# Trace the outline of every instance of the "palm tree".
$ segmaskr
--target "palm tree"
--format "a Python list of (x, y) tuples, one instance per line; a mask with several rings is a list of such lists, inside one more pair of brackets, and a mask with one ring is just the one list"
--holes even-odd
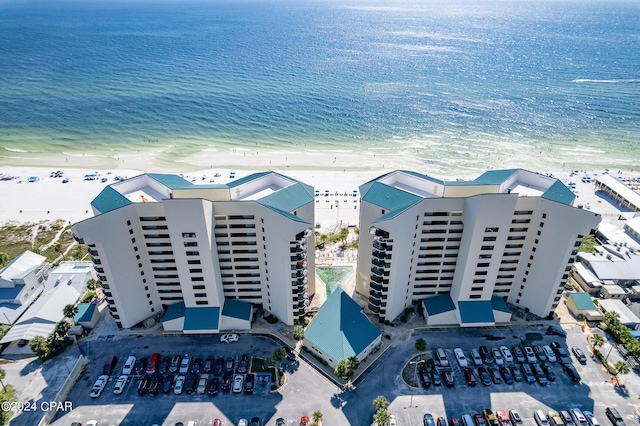
[(284, 349), (285, 348), (279, 347), (274, 350), (274, 351), (271, 357), (275, 362), (279, 362), (283, 361), (286, 356), (286, 353)]
[(604, 337), (599, 334), (595, 334), (591, 336), (591, 343), (595, 349), (597, 349), (601, 347), (606, 341)]
[(623, 361), (617, 361), (614, 365), (613, 367), (615, 371), (614, 377), (615, 377), (617, 383), (620, 384), (619, 379), (619, 375), (623, 374), (622, 375), (630, 373), (630, 369), (629, 364)]
[(347, 362), (350, 370), (354, 370), (357, 369), (360, 363), (360, 362), (357, 357), (358, 356), (352, 356), (347, 359)]
[(87, 290), (92, 291), (96, 290), (99, 284), (99, 281), (95, 278), (91, 278), (86, 282)]
[(313, 422), (317, 424), (318, 423), (322, 421), (323, 415), (320, 411), (314, 411), (312, 415), (312, 418)]
[(6, 371), (2, 368), (0, 366), (0, 384), (2, 385), (3, 393), (6, 392), (5, 386), (3, 382), (2, 381), (6, 376)]
[(386, 410), (387, 409), (377, 410), (374, 416), (374, 421), (377, 426), (388, 426), (390, 422), (391, 418), (391, 417), (390, 413)]
[(373, 403), (374, 409), (377, 412), (382, 410), (386, 410), (389, 405), (389, 401), (383, 396), (378, 396), (378, 397), (374, 399)]
[(618, 320), (620, 316), (618, 312), (613, 311), (609, 311), (604, 314), (603, 321), (608, 327)]
[(78, 312), (78, 307), (72, 304), (67, 304), (63, 309), (63, 313), (65, 318), (73, 318)]
[(42, 355), (46, 353), (47, 349), (47, 344), (46, 339), (41, 336), (37, 336), (33, 338), (32, 338), (29, 343), (30, 348), (34, 353), (40, 357)]

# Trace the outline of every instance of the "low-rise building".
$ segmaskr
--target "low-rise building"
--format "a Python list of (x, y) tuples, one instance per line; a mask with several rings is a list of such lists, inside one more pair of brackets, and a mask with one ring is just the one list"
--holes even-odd
[(625, 300), (627, 296), (627, 292), (623, 288), (618, 285), (614, 284), (609, 284), (601, 286), (601, 292), (602, 298), (607, 299), (614, 299)]
[(590, 321), (598, 321), (602, 319), (602, 315), (594, 303), (589, 293), (583, 292), (570, 292), (567, 297), (567, 303), (566, 305), (569, 311), (577, 318), (584, 318)]
[(620, 300), (616, 299), (603, 299), (599, 301), (598, 308), (604, 315), (608, 312), (617, 312), (619, 316), (619, 321), (624, 325), (633, 330), (637, 330), (640, 325), (640, 318)]
[(0, 270), (0, 324), (13, 324), (24, 312), (33, 301), (42, 291), (42, 282), (46, 279), (46, 275), (48, 271), (48, 265), (44, 256), (28, 251), (26, 251), (15, 258)]

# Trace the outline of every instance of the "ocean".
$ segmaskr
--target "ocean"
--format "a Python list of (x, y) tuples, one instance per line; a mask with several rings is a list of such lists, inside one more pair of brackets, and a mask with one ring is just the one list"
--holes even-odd
[(309, 160), (298, 167), (323, 167), (312, 160), (315, 153), (364, 158), (359, 167), (402, 167), (442, 175), (471, 173), (495, 167), (523, 167), (536, 170), (640, 168), (640, 2), (548, 0), (321, 1), (261, 0), (219, 1), (108, 0), (60, 1), (0, 0), (0, 165), (24, 163), (35, 157), (56, 159), (83, 154), (115, 158), (140, 151), (157, 166), (181, 163), (215, 165), (223, 152), (252, 149), (268, 155), (297, 152)]

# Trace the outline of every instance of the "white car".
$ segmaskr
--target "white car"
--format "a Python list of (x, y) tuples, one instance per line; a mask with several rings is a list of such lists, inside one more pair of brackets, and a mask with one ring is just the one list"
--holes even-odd
[(248, 426), (248, 421), (245, 419), (240, 419), (238, 423), (238, 426)]
[(483, 360), (478, 350), (478, 349), (472, 349), (471, 352), (471, 357), (473, 361), (475, 366), (482, 366), (483, 364)]
[(501, 346), (499, 349), (506, 363), (512, 363), (513, 361), (513, 356), (509, 349), (505, 346)]
[(557, 358), (555, 354), (549, 345), (545, 345), (544, 347), (543, 345), (543, 350), (546, 355), (549, 362), (554, 363), (557, 361)]
[(395, 415), (391, 414), (389, 420), (389, 426), (397, 426), (397, 423)]
[(232, 333), (226, 333), (220, 336), (220, 342), (223, 343), (229, 343), (238, 342), (239, 338), (238, 334)]
[(243, 387), (244, 378), (243, 375), (237, 374), (236, 374), (233, 381), (233, 385), (232, 389), (233, 393), (242, 393)]
[(126, 361), (123, 367), (122, 372), (123, 375), (131, 375), (136, 362), (136, 357), (134, 356), (129, 356)]
[(185, 354), (182, 358), (182, 360), (179, 369), (179, 373), (182, 375), (187, 374), (189, 371), (190, 361), (191, 357), (187, 354)]
[(533, 350), (530, 346), (523, 347), (523, 349), (528, 363), (534, 364), (537, 362), (537, 358)]
[(454, 354), (459, 365), (464, 368), (468, 366), (468, 362), (461, 348), (455, 348), (454, 350)]
[(108, 380), (109, 376), (107, 375), (101, 375), (95, 383), (90, 393), (90, 397), (95, 398), (99, 397), (104, 389)]
[(504, 359), (502, 355), (500, 350), (497, 348), (493, 348), (492, 351), (493, 357), (495, 361), (496, 365), (500, 366), (504, 365)]
[(95, 420), (91, 420), (89, 421), (84, 425), (87, 426), (97, 426), (97, 421)]
[(590, 426), (600, 426), (600, 424), (598, 420), (593, 414), (592, 412), (588, 411), (583, 411), (583, 414), (586, 418)]
[(176, 378), (174, 385), (174, 394), (177, 395), (182, 394), (183, 390), (184, 390), (185, 376), (181, 375)]
[(115, 394), (120, 394), (123, 392), (126, 385), (128, 379), (128, 375), (121, 375), (117, 380), (113, 390), (114, 395)]

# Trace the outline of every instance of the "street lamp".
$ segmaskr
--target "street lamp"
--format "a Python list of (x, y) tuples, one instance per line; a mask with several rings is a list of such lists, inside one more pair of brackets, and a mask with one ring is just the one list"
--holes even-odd
[[(417, 365), (423, 363), (425, 363), (425, 360), (419, 360), (415, 361), (410, 361), (409, 363), (410, 365), (414, 365), (414, 381), (415, 379), (417, 384), (418, 383), (417, 376)], [(410, 404), (409, 408), (411, 408), (412, 407), (412, 403), (413, 395), (412, 393), (410, 399)]]

